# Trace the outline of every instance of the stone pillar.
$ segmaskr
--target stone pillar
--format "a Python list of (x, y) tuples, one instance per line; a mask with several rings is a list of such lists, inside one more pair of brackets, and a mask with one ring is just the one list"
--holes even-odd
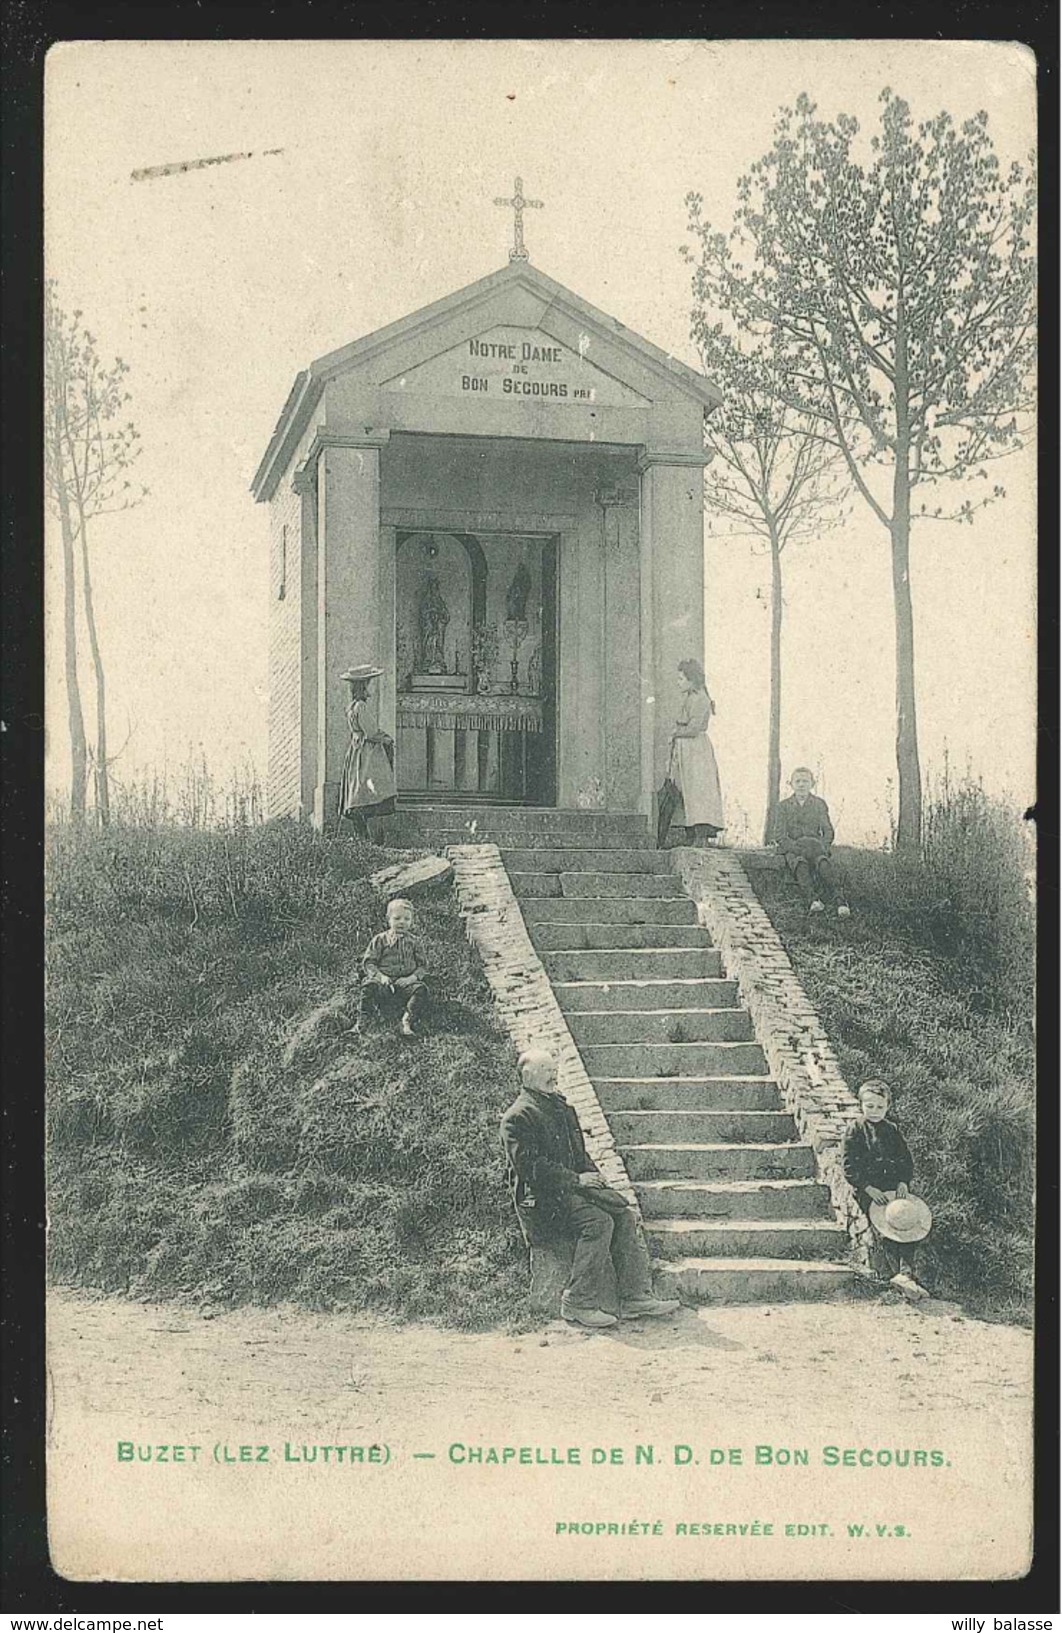
[(596, 496), (604, 516), (604, 547), (603, 650), (604, 675), (602, 776), (608, 810), (627, 812), (641, 810), (641, 783), (639, 654), (641, 641), (639, 598), (640, 564), (637, 520), (638, 490), (634, 484), (599, 490)]
[(316, 472), (301, 464), (293, 475), (292, 488), (300, 499), (300, 653), (299, 688), (300, 820), (312, 819), (317, 775), (318, 706), (317, 491)]
[(380, 529), (378, 588), (379, 626), (379, 661), (385, 673), (378, 683), (378, 726), (397, 741), (396, 608), (396, 529), (392, 525)]
[(394, 656), (382, 650), (380, 626), (380, 446), (387, 438), (358, 439), (322, 432), (318, 439), (317, 480), (318, 565), (317, 578), (318, 623), (317, 628), (318, 668), (317, 761), (313, 819), (319, 829), (334, 822), (340, 775), (349, 740), (346, 716), (346, 689), (339, 678), (344, 669), (358, 663), (375, 662), (385, 669)]
[(638, 464), (641, 475), (641, 559), (642, 807), (655, 822), (654, 795), (666, 773), (670, 733), (680, 704), (677, 664), (689, 656), (704, 661), (704, 600), (703, 453), (645, 451)]

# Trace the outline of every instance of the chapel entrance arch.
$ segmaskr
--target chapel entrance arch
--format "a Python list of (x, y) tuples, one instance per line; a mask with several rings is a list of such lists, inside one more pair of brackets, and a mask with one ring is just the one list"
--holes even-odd
[(402, 798), (552, 806), (557, 799), (557, 535), (521, 532), (468, 532), (432, 528), (397, 530), (395, 546), (396, 777)]

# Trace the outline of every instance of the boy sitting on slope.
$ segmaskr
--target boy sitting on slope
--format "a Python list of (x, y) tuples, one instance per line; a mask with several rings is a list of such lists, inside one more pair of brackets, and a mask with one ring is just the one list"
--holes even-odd
[(388, 929), (373, 936), (361, 959), (362, 979), (359, 1001), (359, 1019), (354, 1031), (361, 1032), (371, 1017), (381, 1015), (392, 1016), (401, 1010), (400, 1032), (407, 1037), (415, 1036), (414, 1023), (427, 1014), (431, 996), (427, 978), (428, 964), (422, 940), (413, 934), (415, 915), (412, 904), (404, 898), (395, 897), (387, 905)]

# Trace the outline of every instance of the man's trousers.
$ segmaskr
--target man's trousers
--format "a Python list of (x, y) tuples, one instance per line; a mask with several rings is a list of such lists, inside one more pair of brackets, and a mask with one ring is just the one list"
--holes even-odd
[(639, 1236), (633, 1209), (627, 1208), (612, 1213), (586, 1199), (588, 1192), (581, 1188), (558, 1203), (559, 1222), (574, 1244), (571, 1277), (562, 1297), (562, 1312), (569, 1309), (594, 1309), (616, 1314), (624, 1303), (652, 1295), (651, 1271), (647, 1252)]

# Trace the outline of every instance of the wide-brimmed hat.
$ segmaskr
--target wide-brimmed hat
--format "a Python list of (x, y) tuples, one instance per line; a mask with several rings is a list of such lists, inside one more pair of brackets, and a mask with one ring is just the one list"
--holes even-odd
[(930, 1208), (920, 1197), (909, 1196), (905, 1198), (893, 1197), (885, 1204), (871, 1203), (869, 1214), (871, 1223), (879, 1235), (900, 1243), (910, 1243), (922, 1240), (927, 1236), (932, 1225), (932, 1216)]
[(345, 681), (366, 681), (383, 675), (383, 670), (377, 665), (370, 663), (356, 665), (344, 671), (339, 678)]

